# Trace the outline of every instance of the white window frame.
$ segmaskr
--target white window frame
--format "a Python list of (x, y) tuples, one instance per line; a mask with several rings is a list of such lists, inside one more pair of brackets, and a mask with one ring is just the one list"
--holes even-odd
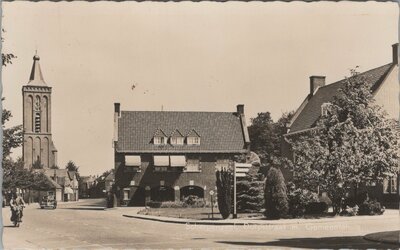
[(386, 194), (397, 194), (397, 188), (398, 190), (397, 181), (397, 175), (392, 175), (394, 176), (386, 176), (383, 181), (383, 193)]
[(396, 194), (397, 192), (398, 187), (397, 184), (397, 177), (396, 175), (391, 177), (390, 177), (389, 181), (390, 187), (390, 191), (392, 194)]
[(163, 145), (167, 144), (167, 137), (159, 136), (155, 136), (153, 139), (153, 143), (156, 145)]
[(328, 115), (329, 108), (331, 105), (331, 103), (327, 102), (325, 104), (324, 102), (321, 106), (321, 116), (325, 116)]
[(123, 199), (124, 201), (129, 200), (130, 190), (128, 189), (124, 189), (123, 192)]
[(176, 136), (170, 138), (170, 143), (173, 145), (183, 145), (184, 143), (184, 138), (182, 137), (174, 137)]
[(191, 137), (187, 137), (187, 144), (190, 145), (200, 145), (200, 137), (194, 136), (189, 136)]

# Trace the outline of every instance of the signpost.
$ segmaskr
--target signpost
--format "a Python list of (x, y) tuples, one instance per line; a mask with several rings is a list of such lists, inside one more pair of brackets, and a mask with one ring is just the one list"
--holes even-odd
[(213, 209), (214, 205), (213, 198), (214, 192), (212, 189), (209, 193), (211, 197), (211, 211), (212, 219), (214, 219), (213, 214)]
[(245, 177), (249, 170), (252, 165), (248, 163), (240, 163), (234, 162), (234, 205), (233, 218), (236, 219), (237, 217), (237, 198), (236, 196), (237, 190), (236, 186), (237, 182), (236, 178), (239, 177)]

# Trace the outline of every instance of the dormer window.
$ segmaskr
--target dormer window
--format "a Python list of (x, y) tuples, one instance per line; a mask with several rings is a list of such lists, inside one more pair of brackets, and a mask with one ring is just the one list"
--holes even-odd
[(166, 137), (154, 137), (154, 144), (157, 145), (161, 145), (166, 144)]
[(327, 116), (330, 109), (331, 103), (327, 102), (329, 103), (323, 103), (321, 106), (321, 115), (323, 116)]
[(200, 135), (193, 129), (192, 129), (187, 136), (187, 144), (190, 145), (200, 145)]
[(184, 143), (184, 138), (182, 137), (171, 137), (171, 144), (174, 145), (183, 145)]
[(188, 137), (187, 140), (187, 144), (190, 145), (199, 145), (200, 143), (200, 138), (198, 137)]
[(175, 145), (183, 145), (184, 143), (184, 137), (181, 132), (177, 129), (173, 131), (170, 137), (170, 144)]
[(163, 145), (167, 144), (167, 137), (165, 133), (160, 129), (158, 129), (155, 133), (153, 139), (153, 143), (156, 145)]

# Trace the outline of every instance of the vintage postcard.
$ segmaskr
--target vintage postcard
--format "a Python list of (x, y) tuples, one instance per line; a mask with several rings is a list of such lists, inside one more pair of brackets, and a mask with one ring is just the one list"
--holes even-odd
[(2, 3), (1, 37), (2, 67), (2, 248), (7, 249), (230, 249), (234, 248), (293, 249), (397, 249), (399, 245), (399, 161), (400, 157), (398, 35), (399, 6), (397, 2), (293, 2), (229, 1), (225, 2), (101, 1), (8, 1)]

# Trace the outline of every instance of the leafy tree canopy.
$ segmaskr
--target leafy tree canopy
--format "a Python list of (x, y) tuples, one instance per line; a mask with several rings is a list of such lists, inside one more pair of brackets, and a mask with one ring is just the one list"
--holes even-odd
[(65, 169), (69, 170), (67, 171), (72, 171), (79, 172), (79, 168), (73, 161), (69, 161), (66, 166)]
[(337, 205), (344, 196), (346, 188), (356, 185), (361, 182), (366, 183), (373, 181), (381, 182), (386, 174), (394, 174), (398, 172), (399, 150), (399, 132), (396, 122), (388, 119), (384, 111), (378, 106), (374, 102), (370, 87), (364, 77), (354, 70), (351, 70), (351, 77), (347, 78), (344, 86), (340, 89), (339, 93), (328, 106), (326, 114), (322, 115), (317, 124), (315, 129), (309, 133), (296, 138), (292, 138), (291, 142), (295, 157), (295, 163), (292, 169), (294, 173), (294, 180), (297, 186), (313, 190), (322, 189), (327, 191), (333, 203)]
[(274, 157), (279, 157), (281, 154), (281, 141), (282, 137), (286, 132), (286, 123), (290, 120), (293, 115), (293, 112), (283, 113), (281, 118), (276, 122), (274, 122), (269, 112), (261, 112), (263, 113), (258, 113), (257, 117), (251, 119), (251, 125), (248, 127), (251, 144), (251, 150), (258, 154), (260, 158), (261, 162), (264, 166), (268, 165), (272, 162)]

